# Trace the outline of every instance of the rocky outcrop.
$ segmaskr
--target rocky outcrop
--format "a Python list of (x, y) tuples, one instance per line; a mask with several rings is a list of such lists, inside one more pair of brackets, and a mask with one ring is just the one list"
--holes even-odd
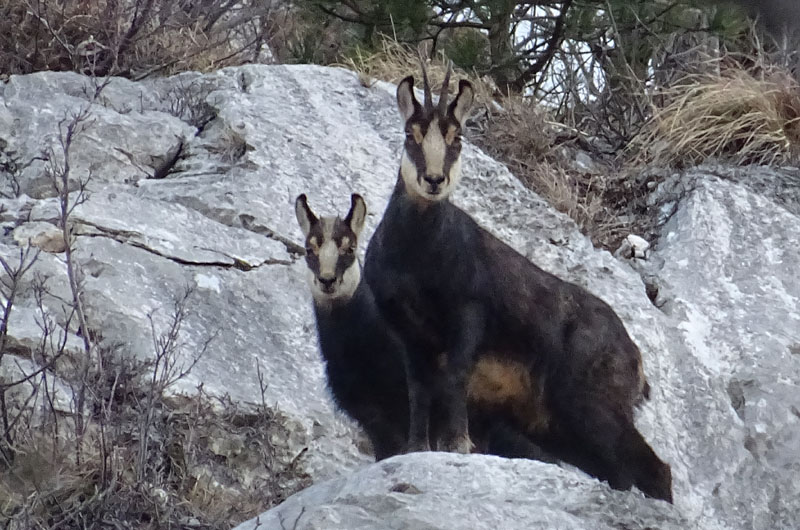
[(417, 453), (392, 458), (360, 470), (348, 476), (315, 485), (289, 499), (281, 505), (251, 521), (238, 526), (236, 530), (276, 529), (311, 530), (374, 530), (390, 528), (464, 530), (485, 529), (522, 530), (534, 529), (593, 530), (637, 529), (682, 530), (692, 527), (677, 509), (663, 502), (644, 502), (642, 497), (610, 490), (596, 481), (585, 481), (573, 472), (539, 462), (474, 455), (467, 456), (449, 453)]
[[(177, 390), (191, 392), (197, 384), (242, 403), (261, 401), (256, 365), (266, 374), (264, 400), (291, 419), (293, 436), (285, 450), (290, 457), (308, 448), (300, 464), (320, 482), (258, 519), (300, 528), (385, 528), (388, 519), (398, 528), (638, 528), (767, 529), (800, 527), (796, 474), (800, 463), (799, 370), (798, 281), (791, 268), (798, 258), (798, 211), (738, 180), (697, 171), (664, 191), (662, 233), (637, 269), (590, 244), (573, 223), (519, 183), (505, 168), (468, 144), (464, 150), (464, 178), (454, 200), (487, 227), (544, 268), (590, 289), (612, 305), (641, 349), (653, 396), (640, 410), (636, 423), (661, 457), (673, 466), (675, 506), (669, 506), (634, 492), (617, 492), (571, 468), (471, 455), (413, 454), (363, 468), (369, 458), (353, 443), (354, 428), (333, 411), (324, 386), (292, 206), (295, 196), (304, 191), (321, 213), (345, 212), (351, 191), (363, 194), (369, 208), (366, 234), (375, 228), (394, 184), (402, 135), (391, 86), (381, 83), (365, 88), (350, 71), (310, 66), (247, 66), (205, 75), (191, 73), (143, 84), (114, 79), (100, 91), (90, 79), (73, 74), (44, 73), (12, 78), (0, 89), (0, 169), (5, 176), (0, 253), (11, 258), (28, 242), (44, 249), (34, 269), (48, 276), (52, 292), (67, 296), (53, 188), (40, 155), (58, 156), (59, 122), (78, 110), (89, 109), (87, 127), (73, 142), (73, 178), (88, 178), (88, 200), (72, 212), (77, 258), (85, 275), (85, 302), (91, 323), (109, 343), (122, 344), (131, 355), (152, 356), (152, 327), (166, 326), (173, 297), (192, 287), (192, 307), (182, 329), (182, 351), (187, 361), (213, 336), (206, 353)], [(28, 294), (19, 297), (9, 327), (18, 358), (37, 340), (35, 300)], [(45, 300), (53, 314), (59, 314), (60, 297)], [(650, 301), (640, 272), (648, 278)]]

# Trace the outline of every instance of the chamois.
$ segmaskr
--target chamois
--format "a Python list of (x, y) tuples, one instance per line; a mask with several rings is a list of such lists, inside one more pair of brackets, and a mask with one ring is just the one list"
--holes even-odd
[[(364, 272), (380, 310), (406, 343), (410, 412), (409, 445), (412, 450), (427, 450), (430, 446), (429, 425), (434, 388), (442, 396), (443, 424), (437, 428), (439, 447), (464, 452), (469, 449), (467, 398), (496, 405), (497, 411), (511, 416), (539, 447), (622, 490), (635, 485), (645, 494), (672, 502), (671, 469), (661, 461), (634, 426), (634, 407), (650, 392), (642, 370), (641, 353), (610, 306), (584, 289), (546, 272), (484, 229), (448, 199), (460, 177), (461, 131), (474, 94), (471, 84), (462, 79), (455, 99), (447, 106), (448, 71), (437, 107), (433, 105), (429, 83), (423, 66), (424, 104), (420, 104), (413, 93), (414, 79), (410, 75), (397, 86), (397, 103), (405, 124), (405, 142), (397, 182), (382, 219), (367, 249)], [(466, 376), (479, 364), (493, 365), (499, 385), (477, 385)], [(446, 371), (432, 370), (431, 351), (424, 343), (437, 344), (440, 352), (446, 352)]]
[[(308, 278), (314, 304), (320, 350), (326, 362), (326, 374), (330, 390), (337, 405), (363, 428), (371, 442), (377, 460), (405, 452), (409, 428), (408, 411), (409, 396), (406, 381), (405, 354), (403, 344), (387, 325), (379, 312), (367, 282), (360, 281), (360, 266), (355, 254), (366, 214), (366, 204), (358, 194), (351, 195), (351, 208), (344, 220), (337, 217), (317, 217), (309, 207), (305, 194), (295, 200), (295, 213), (305, 238)], [(497, 414), (481, 400), (470, 406), (471, 428), (482, 452), (503, 456), (533, 458), (551, 462), (556, 460), (533, 443), (510, 422)], [(472, 375), (471, 380), (476, 388), (496, 388), (499, 383), (491, 365), (478, 365), (481, 371)], [(434, 425), (439, 414), (434, 411)]]
[(351, 208), (344, 220), (337, 217), (317, 218), (308, 205), (306, 194), (296, 198), (295, 213), (305, 238), (309, 285), (312, 293), (320, 349), (325, 360), (328, 384), (336, 404), (362, 427), (370, 440), (377, 460), (403, 452), (406, 446), (408, 418), (408, 394), (405, 375), (403, 345), (396, 336), (388, 332), (366, 283), (361, 281), (361, 272), (356, 253), (358, 241), (366, 216), (366, 204), (361, 196), (352, 194)]

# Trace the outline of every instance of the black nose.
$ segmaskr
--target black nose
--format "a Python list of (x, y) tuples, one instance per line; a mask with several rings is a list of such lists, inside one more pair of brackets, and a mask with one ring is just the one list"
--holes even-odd
[(335, 277), (329, 278), (318, 277), (318, 279), (321, 285), (326, 289), (330, 289), (333, 285), (336, 279)]
[(424, 178), (426, 182), (427, 182), (435, 189), (444, 182), (445, 179), (444, 176), (435, 176), (425, 175)]

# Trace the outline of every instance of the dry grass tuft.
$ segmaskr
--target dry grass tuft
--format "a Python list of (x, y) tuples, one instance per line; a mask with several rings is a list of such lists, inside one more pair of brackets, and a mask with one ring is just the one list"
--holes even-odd
[(757, 76), (742, 68), (724, 70), (721, 74), (687, 77), (682, 82), (663, 90), (665, 105), (654, 110), (654, 115), (647, 129), (633, 144), (637, 162), (673, 165), (687, 165), (700, 163), (709, 158), (725, 159), (738, 164), (774, 164), (790, 162), (800, 151), (800, 85), (787, 73), (776, 70)]
[[(344, 62), (338, 65), (357, 72), (364, 86), (370, 86), (374, 79), (397, 83), (407, 76), (412, 74), (418, 78), (416, 82), (421, 83), (421, 76), (419, 60), (416, 48), (399, 42), (389, 37), (382, 37), (378, 51), (367, 51), (361, 48), (356, 48)], [(476, 93), (476, 101), (478, 105), (486, 105), (490, 102), (495, 91), (493, 84), (489, 80), (454, 67), (454, 71), (451, 77), (451, 91), (453, 84), (453, 79), (467, 79), (471, 82)], [(426, 62), (426, 69), (433, 93), (437, 94), (440, 89), (449, 63), (443, 54), (438, 54), (435, 58)]]
[(561, 212), (571, 217), (586, 234), (599, 246), (613, 245), (620, 227), (608, 207), (610, 178), (577, 169), (569, 160), (570, 152), (561, 145), (563, 128), (556, 123), (548, 112), (530, 98), (512, 96), (504, 98), (500, 108), (493, 108), (486, 118), (482, 131), (471, 138), (489, 154), (506, 165), (520, 180)]

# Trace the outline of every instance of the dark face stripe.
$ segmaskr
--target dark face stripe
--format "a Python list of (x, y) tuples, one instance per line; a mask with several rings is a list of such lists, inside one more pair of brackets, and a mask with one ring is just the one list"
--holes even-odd
[[(351, 248), (355, 249), (357, 242), (356, 234), (352, 231), (348, 225), (338, 218), (323, 218), (313, 226), (306, 239), (306, 262), (308, 267), (317, 278), (324, 272), (328, 275), (332, 271), (338, 283), (346, 272), (356, 262), (356, 253), (347, 251)], [(331, 241), (334, 245), (333, 249), (328, 245)]]
[[(461, 152), (460, 127), (453, 117), (447, 116), (443, 117), (436, 111), (429, 116), (416, 115), (411, 117), (405, 127), (406, 134), (405, 147), (406, 153), (415, 166), (417, 172), (416, 179), (419, 185), (424, 185), (424, 179), (428, 174), (428, 163), (424, 149), (428, 146), (429, 133), (442, 135), (440, 140), (437, 136), (436, 141), (431, 143), (438, 148), (443, 146), (442, 152), (427, 152), (429, 161), (432, 157), (437, 159), (435, 166), (440, 166), (442, 170), (442, 175), (432, 175), (445, 177), (444, 186), (449, 186), (451, 179), (451, 171), (454, 165), (459, 159)], [(444, 140), (450, 127), (455, 127), (452, 144), (448, 145)], [(425, 139), (421, 144), (416, 141), (414, 133), (414, 126), (417, 126)], [(438, 125), (438, 131), (429, 131), (430, 127)]]

